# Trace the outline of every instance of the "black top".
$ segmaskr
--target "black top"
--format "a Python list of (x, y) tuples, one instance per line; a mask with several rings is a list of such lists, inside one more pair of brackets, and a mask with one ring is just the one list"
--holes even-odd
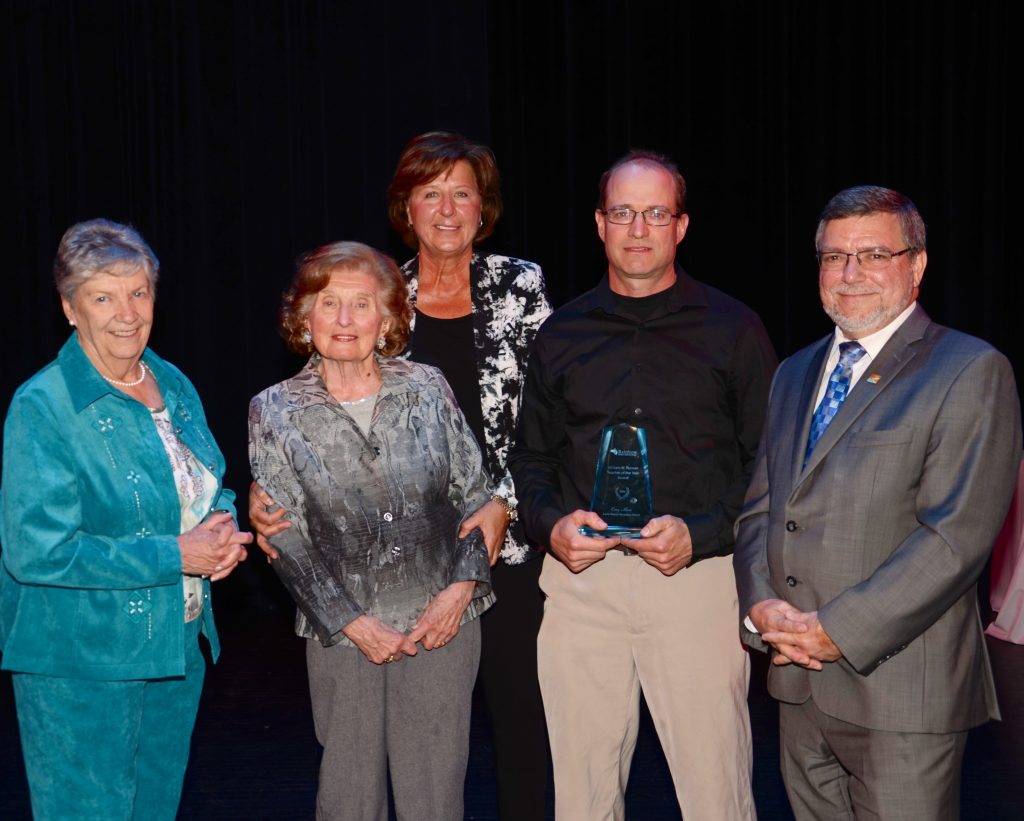
[(670, 288), (644, 297), (628, 297), (612, 293), (617, 311), (625, 316), (642, 321), (648, 320), (657, 312), (665, 307), (674, 289)]
[(555, 522), (569, 511), (589, 508), (601, 430), (605, 425), (625, 422), (646, 427), (655, 515), (672, 514), (687, 522), (693, 542), (694, 560), (732, 552), (732, 524), (740, 510), (752, 472), (776, 357), (760, 319), (746, 305), (689, 277), (677, 266), (677, 282), (663, 294), (634, 300), (613, 294), (605, 276), (598, 286), (555, 312), (543, 325), (535, 341), (529, 365), (516, 442), (509, 459), (528, 536), (546, 545)]
[(474, 353), (473, 318), (472, 314), (452, 319), (438, 319), (416, 310), (416, 320), (411, 345), (415, 346), (415, 361), (439, 367), (449, 384), (482, 452), (486, 452), (480, 394), (480, 387)]

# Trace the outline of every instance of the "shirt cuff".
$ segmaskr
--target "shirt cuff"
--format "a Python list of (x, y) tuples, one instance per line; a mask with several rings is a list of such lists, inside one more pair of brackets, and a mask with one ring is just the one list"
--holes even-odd
[(759, 635), (759, 632), (754, 625), (748, 614), (744, 619), (743, 623), (746, 629), (752, 633)]

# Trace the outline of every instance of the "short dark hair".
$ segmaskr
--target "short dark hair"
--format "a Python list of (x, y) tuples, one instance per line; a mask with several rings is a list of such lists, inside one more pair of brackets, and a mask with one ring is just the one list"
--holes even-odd
[(116, 273), (119, 268), (128, 274), (140, 270), (146, 273), (150, 288), (154, 293), (159, 274), (159, 262), (155, 254), (135, 228), (102, 217), (74, 224), (66, 230), (60, 241), (53, 268), (55, 284), (61, 296), (71, 302), (78, 288), (95, 273)]
[(406, 146), (399, 160), (388, 190), (388, 213), (392, 225), (407, 245), (414, 249), (418, 247), (418, 240), (409, 222), (407, 212), (409, 200), (414, 187), (428, 183), (440, 175), (449, 173), (458, 161), (465, 160), (473, 170), (481, 200), (481, 225), (474, 238), (474, 243), (479, 243), (491, 235), (502, 212), (502, 202), (500, 192), (500, 177), (494, 155), (490, 148), (470, 141), (458, 133), (446, 131), (431, 131), (413, 138)]
[(634, 163), (659, 167), (668, 172), (672, 177), (675, 185), (677, 201), (675, 205), (677, 212), (681, 213), (685, 212), (686, 204), (686, 182), (677, 165), (666, 156), (652, 151), (637, 149), (633, 149), (618, 160), (602, 174), (598, 186), (597, 210), (602, 210), (606, 207), (605, 199), (610, 179), (615, 172), (626, 165)]
[(880, 186), (862, 185), (842, 190), (830, 199), (820, 214), (815, 236), (815, 251), (820, 251), (820, 242), (827, 223), (834, 220), (880, 213), (894, 213), (899, 220), (903, 242), (916, 253), (926, 250), (926, 229), (924, 221), (914, 203), (907, 197), (894, 190)]
[(362, 243), (342, 241), (322, 246), (301, 256), (297, 263), (297, 270), (291, 286), (284, 296), (280, 322), (280, 331), (289, 349), (299, 354), (311, 354), (315, 348), (306, 334), (308, 318), (318, 293), (326, 287), (333, 272), (340, 269), (355, 270), (371, 275), (377, 282), (382, 314), (391, 321), (385, 335), (385, 344), (380, 353), (387, 356), (395, 356), (403, 350), (408, 340), (412, 313), (404, 277), (392, 258)]

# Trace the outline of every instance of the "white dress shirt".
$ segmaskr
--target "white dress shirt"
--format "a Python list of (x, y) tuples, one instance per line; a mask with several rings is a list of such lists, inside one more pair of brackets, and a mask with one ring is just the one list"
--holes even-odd
[(916, 306), (915, 300), (893, 320), (878, 331), (856, 340), (850, 340), (837, 325), (834, 332), (834, 339), (827, 358), (814, 405), (814, 409), (819, 405), (826, 391), (829, 379), (840, 357), (839, 346), (843, 342), (856, 341), (865, 349), (866, 355), (853, 365), (850, 386), (851, 391), (869, 367), (870, 363), (879, 353), (892, 336), (911, 314)]

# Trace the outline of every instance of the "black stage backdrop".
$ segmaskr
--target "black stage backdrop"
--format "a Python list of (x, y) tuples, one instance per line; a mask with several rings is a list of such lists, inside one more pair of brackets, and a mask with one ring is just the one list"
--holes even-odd
[(872, 183), (894, 187), (915, 199), (928, 224), (930, 258), (921, 301), (934, 319), (986, 338), (1010, 356), (1021, 374), (1019, 215), (1020, 162), (1010, 126), (1021, 100), (1018, 52), (1021, 32), (1013, 2), (941, 0), (834, 2), (468, 2), (185, 0), (179, 2), (8, 0), (3, 5), (2, 121), (7, 137), (5, 197), (1, 414), (16, 386), (53, 358), (69, 332), (48, 274), (58, 240), (70, 223), (101, 215), (137, 226), (163, 262), (152, 347), (186, 371), (198, 388), (229, 463), (229, 484), (242, 491), (248, 483), (245, 419), (250, 396), (300, 367), (276, 335), (277, 308), (299, 252), (328, 241), (354, 238), (408, 258), (386, 221), (384, 192), (403, 144), (422, 130), (451, 127), (494, 147), (502, 171), (506, 214), (486, 248), (540, 262), (556, 305), (592, 286), (604, 269), (592, 218), (597, 180), (602, 170), (632, 145), (666, 152), (677, 160), (689, 182), (691, 226), (679, 257), (692, 274), (740, 298), (761, 313), (781, 356), (830, 331), (817, 299), (813, 238), (817, 212), (834, 192), (851, 184)]

